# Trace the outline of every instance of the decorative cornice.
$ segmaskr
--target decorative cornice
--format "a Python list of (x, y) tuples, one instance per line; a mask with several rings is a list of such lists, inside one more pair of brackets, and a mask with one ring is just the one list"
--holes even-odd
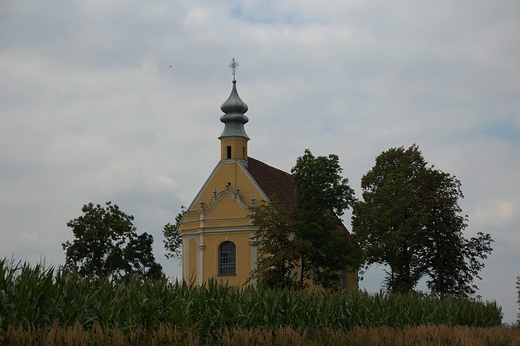
[(255, 226), (249, 225), (247, 226), (243, 225), (241, 226), (234, 226), (220, 227), (200, 228), (196, 229), (184, 230), (179, 232), (182, 237), (187, 236), (193, 236), (202, 234), (206, 235), (211, 234), (220, 234), (227, 233), (225, 234), (247, 233), (251, 233), (253, 236), (257, 229)]
[(201, 210), (190, 212), (193, 213), (204, 214), (208, 214), (212, 212), (216, 206), (218, 202), (221, 202), (224, 197), (231, 197), (233, 201), (236, 201), (239, 207), (246, 212), (251, 212), (250, 207), (243, 202), (242, 196), (236, 193), (229, 190), (224, 190), (213, 197), (209, 206)]

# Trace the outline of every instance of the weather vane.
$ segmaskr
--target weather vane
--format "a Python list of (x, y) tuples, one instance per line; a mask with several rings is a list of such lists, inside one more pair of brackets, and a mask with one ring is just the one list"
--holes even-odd
[(232, 71), (233, 77), (233, 81), (235, 81), (236, 69), (238, 68), (239, 64), (239, 63), (235, 61), (235, 58), (233, 58), (231, 62), (228, 66)]

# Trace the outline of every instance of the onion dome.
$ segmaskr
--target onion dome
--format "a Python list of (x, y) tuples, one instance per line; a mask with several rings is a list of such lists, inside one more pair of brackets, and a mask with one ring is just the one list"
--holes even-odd
[(243, 114), (247, 112), (248, 108), (247, 104), (241, 100), (238, 94), (236, 86), (236, 80), (233, 80), (233, 88), (229, 97), (221, 106), (221, 109), (224, 113), (219, 120), (225, 124), (224, 130), (219, 138), (228, 137), (243, 137), (249, 140), (244, 128), (244, 125), (249, 121), (248, 117)]

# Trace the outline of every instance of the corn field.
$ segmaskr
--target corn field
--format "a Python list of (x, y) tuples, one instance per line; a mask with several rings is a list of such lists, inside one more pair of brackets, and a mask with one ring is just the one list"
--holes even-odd
[[(156, 340), (189, 340), (204, 343), (210, 340), (230, 340), (244, 334), (252, 338), (269, 335), (273, 336), (284, 331), (294, 336), (306, 334), (323, 341), (322, 337), (356, 331), (386, 328), (391, 331), (405, 330), (413, 326), (481, 328), (501, 327), (502, 312), (495, 302), (450, 298), (442, 299), (421, 294), (397, 295), (360, 292), (347, 293), (271, 290), (260, 287), (232, 288), (212, 281), (203, 286), (196, 286), (183, 283), (173, 283), (165, 279), (145, 281), (135, 277), (105, 279), (101, 278), (84, 278), (62, 268), (56, 270), (39, 265), (33, 266), (0, 259), (0, 345), (8, 340), (13, 345), (16, 335), (27, 335), (35, 340), (51, 333), (54, 337), (78, 333), (82, 335), (94, 335), (115, 338), (111, 343), (118, 344), (118, 334), (121, 340), (139, 339), (139, 334), (148, 335), (145, 339), (149, 341), (160, 332), (171, 336), (161, 339), (157, 336)], [(71, 344), (91, 344), (79, 342)]]

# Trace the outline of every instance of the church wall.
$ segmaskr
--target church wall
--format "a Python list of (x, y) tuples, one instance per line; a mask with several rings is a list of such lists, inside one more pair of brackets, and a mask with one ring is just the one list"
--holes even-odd
[(230, 196), (223, 196), (221, 201), (217, 203), (214, 209), (205, 213), (204, 217), (205, 221), (209, 220), (222, 219), (227, 219), (225, 220), (240, 218), (248, 218), (249, 212), (244, 210), (239, 206), (237, 201)]
[(196, 215), (186, 215), (183, 220), (179, 228), (180, 231), (194, 229), (196, 229), (200, 227), (200, 217), (197, 213)]
[(210, 228), (217, 227), (221, 228), (224, 227), (231, 227), (246, 226), (250, 224), (250, 220), (247, 217), (243, 219), (232, 219), (219, 221), (211, 220), (206, 220), (205, 223), (206, 227)]
[[(256, 256), (256, 251), (251, 251), (250, 240), (253, 229), (250, 218), (251, 198), (254, 194), (259, 201), (263, 199), (260, 191), (236, 159), (226, 163), (221, 162), (196, 198), (181, 224), (179, 230), (184, 241), (188, 241), (189, 245), (188, 253), (184, 255), (188, 260), (189, 264), (185, 271), (184, 278), (191, 280), (194, 273), (198, 276), (196, 282), (200, 284), (212, 277), (220, 281), (227, 282), (231, 285), (244, 285), (250, 276), (251, 268), (256, 266), (256, 257), (253, 259), (252, 254)], [(227, 239), (235, 243), (237, 263), (236, 275), (224, 276), (218, 275), (218, 246)], [(226, 186), (227, 182), (232, 183), (226, 192)], [(204, 202), (202, 211), (200, 205), (201, 198)], [(240, 189), (237, 197), (236, 190), (237, 185)]]
[(181, 238), (181, 245), (182, 261), (181, 266), (182, 274), (182, 278), (183, 280), (185, 276), (185, 272), (187, 272), (187, 269), (185, 269), (185, 265), (186, 266), (188, 262), (186, 261), (187, 255), (187, 247), (186, 240), (183, 238)]
[(189, 242), (189, 274), (188, 279), (190, 282), (194, 279), (196, 283), (197, 273), (197, 242), (196, 240), (192, 238)]
[[(250, 232), (244, 233), (212, 234), (204, 236), (206, 246), (204, 255), (205, 259), (204, 268), (204, 279), (205, 281), (212, 277), (216, 278), (220, 281), (227, 282), (231, 285), (241, 285), (245, 284), (250, 275), (251, 270), (250, 261), (251, 252), (249, 243), (250, 237)], [(218, 246), (225, 241), (231, 241), (235, 243), (237, 264), (235, 275), (218, 275)]]

